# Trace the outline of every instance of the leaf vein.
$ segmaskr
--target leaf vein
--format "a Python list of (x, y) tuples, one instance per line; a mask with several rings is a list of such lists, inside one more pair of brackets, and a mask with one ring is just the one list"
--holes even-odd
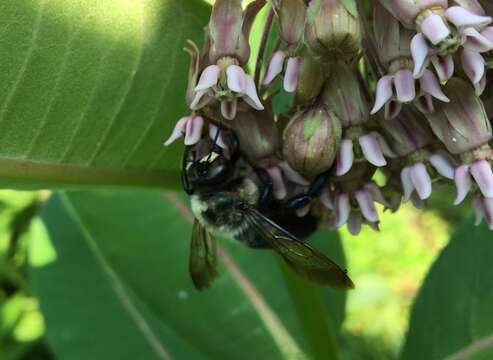
[[(172, 75), (179, 57), (178, 55), (179, 51), (175, 51), (172, 55), (169, 70), (169, 75), (166, 80), (162, 88), (163, 89), (160, 94), (158, 103), (151, 120), (144, 130), (141, 136), (132, 149), (129, 154), (123, 162), (124, 167), (129, 163), (133, 156), (138, 150), (155, 124), (158, 119), (159, 111), (161, 107), (163, 98), (170, 83), (172, 79)], [(181, 25), (178, 29), (175, 38), (176, 39), (174, 44), (177, 44), (181, 39), (185, 26), (186, 22), (180, 22)], [(179, 17), (183, 18), (187, 18), (183, 14)], [(181, 12), (181, 7), (176, 7), (179, 8)]]
[(20, 156), (20, 159), (26, 159), (30, 158), (33, 154), (36, 147), (36, 143), (38, 140), (45, 127), (54, 104), (57, 97), (57, 93), (60, 83), (63, 78), (62, 74), (63, 74), (67, 66), (69, 57), (71, 52), (71, 48), (74, 41), (78, 33), (78, 31), (74, 28), (71, 34), (69, 35), (62, 61), (56, 76), (52, 90), (52, 95), (43, 114), (39, 123), (39, 127), (28, 145), (24, 154)]
[(130, 317), (135, 323), (145, 339), (159, 358), (165, 360), (172, 360), (171, 356), (160, 341), (149, 324), (132, 301), (121, 280), (115, 271), (107, 261), (98, 246), (96, 242), (83, 222), (73, 205), (65, 194), (61, 194), (62, 201), (74, 221), (79, 225), (84, 238), (90, 250), (106, 276), (113, 291), (119, 301)]
[(143, 0), (141, 0), (141, 26), (140, 31), (141, 39), (137, 57), (136, 61), (131, 70), (132, 75), (127, 82), (124, 95), (122, 97), (114, 113), (109, 122), (107, 129), (104, 131), (102, 136), (95, 148), (95, 150), (86, 163), (88, 165), (92, 165), (99, 154), (112, 129), (115, 125), (116, 121), (119, 117), (127, 100), (133, 85), (135, 81), (135, 75), (140, 67), (142, 62), (142, 58), (144, 49), (144, 7)]
[(5, 115), (7, 112), (9, 105), (14, 97), (17, 91), (19, 85), (23, 79), (27, 70), (27, 68), (32, 58), (37, 45), (39, 33), (41, 26), (43, 16), (43, 12), (45, 0), (41, 0), (38, 9), (35, 22), (33, 28), (31, 43), (20, 69), (9, 92), (6, 97), (3, 104), (0, 108), (0, 124), (5, 120)]

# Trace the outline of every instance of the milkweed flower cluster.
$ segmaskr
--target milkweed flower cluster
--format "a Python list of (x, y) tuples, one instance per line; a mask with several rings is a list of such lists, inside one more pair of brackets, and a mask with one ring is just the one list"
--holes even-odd
[[(310, 214), (320, 219), (320, 223), (332, 228), (347, 226), (351, 233), (358, 234), (364, 224), (378, 231), (379, 217), (376, 204), (389, 211), (396, 212), (402, 203), (410, 201), (418, 208), (424, 208), (435, 187), (448, 182), (455, 185), (456, 193), (450, 195), (450, 204), (459, 205), (469, 196), (479, 224), (483, 219), (493, 229), (493, 160), (491, 118), (493, 114), (493, 90), (490, 86), (490, 70), (493, 66), (493, 6), (489, 0), (372, 0), (368, 9), (355, 0), (254, 0), (244, 9), (241, 0), (215, 0), (202, 51), (190, 41), (185, 48), (191, 59), (186, 100), (190, 113), (178, 121), (166, 145), (183, 137), (186, 146), (195, 146), (205, 139), (227, 149), (221, 133), (229, 128), (238, 136), (242, 157), (254, 180), (261, 182), (257, 169), (262, 169), (272, 183), (274, 196), (280, 207), (298, 194), (310, 194), (310, 200), (295, 210), (300, 217)], [(263, 35), (254, 48), (251, 32), (253, 22), (260, 14), (264, 14)], [(252, 57), (251, 48), (261, 49)]]

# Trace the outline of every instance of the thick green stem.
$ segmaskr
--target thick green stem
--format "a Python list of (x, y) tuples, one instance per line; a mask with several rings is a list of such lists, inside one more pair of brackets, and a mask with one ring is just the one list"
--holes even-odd
[(180, 188), (179, 173), (142, 169), (122, 169), (100, 168), (93, 166), (83, 166), (63, 164), (44, 163), (26, 160), (0, 159), (0, 184), (2, 187), (27, 188), (32, 189), (47, 188), (51, 189), (56, 188), (74, 188), (118, 186), (121, 187), (144, 187), (170, 189), (176, 189)]
[(338, 341), (332, 320), (329, 313), (323, 303), (321, 290), (317, 286), (310, 283), (301, 278), (296, 274), (280, 259), (280, 264), (287, 287), (297, 313), (298, 318), (310, 347), (311, 358), (315, 360), (340, 360)]

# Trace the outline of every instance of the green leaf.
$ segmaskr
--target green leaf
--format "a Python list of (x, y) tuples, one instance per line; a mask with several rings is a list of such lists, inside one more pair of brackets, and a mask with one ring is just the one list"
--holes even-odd
[(71, 185), (136, 185), (170, 187), (177, 184), (181, 149), (179, 145), (164, 149), (162, 145), (178, 118), (186, 113), (184, 97), (188, 71), (188, 57), (182, 50), (186, 39), (203, 40), (203, 27), (208, 21), (209, 6), (199, 0), (69, 0), (18, 0), (0, 2), (0, 103), (0, 185), (20, 187), (57, 187)]
[(401, 359), (491, 359), (493, 355), (493, 306), (493, 289), (492, 285), (493, 269), (491, 262), (493, 255), (493, 237), (491, 231), (485, 226), (476, 227), (468, 220), (452, 238), (449, 244), (442, 252), (432, 267), (413, 306), (409, 330)]
[[(132, 358), (132, 346), (138, 351), (145, 348), (150, 359), (159, 357), (142, 330), (143, 323), (160, 347), (174, 358), (194, 359), (199, 358), (230, 359), (247, 350), (248, 357), (273, 359), (302, 357), (309, 347), (287, 289), (275, 255), (269, 251), (252, 250), (227, 240), (220, 239), (220, 278), (204, 293), (193, 289), (188, 273), (188, 255), (192, 225), (183, 218), (190, 215), (184, 203), (175, 195), (151, 191), (129, 192), (109, 192), (73, 192), (54, 196), (42, 211), (42, 217), (57, 252), (57, 260), (45, 267), (32, 269), (34, 286), (47, 322), (47, 341), (59, 358), (76, 359), (82, 351), (85, 358)], [(344, 293), (323, 289), (323, 303), (331, 303), (335, 331), (338, 331), (344, 315)], [(341, 263), (342, 251), (338, 239), (331, 238), (331, 256)], [(91, 347), (91, 355), (83, 351), (94, 343), (105, 345)], [(326, 249), (329, 241), (320, 237)]]

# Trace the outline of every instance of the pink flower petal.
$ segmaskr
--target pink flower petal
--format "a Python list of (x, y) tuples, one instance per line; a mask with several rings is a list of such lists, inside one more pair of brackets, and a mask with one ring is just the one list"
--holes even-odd
[(433, 101), (430, 95), (426, 93), (422, 93), (417, 97), (416, 98), (414, 102), (415, 105), (419, 111), (425, 114), (428, 114), (434, 112), (434, 108)]
[(370, 163), (378, 167), (385, 166), (387, 163), (383, 155), (382, 151), (378, 142), (373, 132), (362, 136), (358, 139), (364, 156)]
[(422, 200), (428, 199), (431, 195), (432, 191), (432, 182), (425, 165), (422, 163), (417, 163), (410, 167), (410, 177), (412, 181), (418, 195)]
[(368, 191), (364, 190), (359, 190), (355, 192), (355, 197), (358, 204), (363, 215), (368, 221), (373, 222), (377, 222), (379, 219), (378, 214), (376, 209), (371, 195)]
[(336, 227), (339, 227), (343, 225), (348, 221), (350, 213), (351, 213), (351, 207), (349, 197), (349, 195), (345, 193), (341, 193), (343, 194), (338, 194), (336, 197), (335, 204), (336, 210), (335, 208), (336, 214)]
[(209, 89), (204, 89), (206, 90), (201, 90), (196, 92), (194, 97), (190, 105), (190, 109), (193, 110), (197, 110), (207, 105), (212, 99), (212, 97), (208, 95)]
[(283, 51), (277, 51), (271, 56), (262, 84), (264, 85), (268, 85), (282, 72), (284, 65), (284, 61), (287, 54)]
[(410, 176), (410, 167), (404, 167), (401, 172), (401, 181), (403, 188), (403, 198), (404, 202), (406, 202), (410, 199), (413, 192), (415, 188)]
[(296, 213), (297, 217), (305, 217), (309, 213), (311, 209), (311, 205), (309, 204), (305, 206), (296, 210)]
[(490, 164), (485, 160), (480, 160), (473, 163), (470, 170), (471, 174), (475, 180), (481, 191), (484, 196), (488, 198), (493, 198), (493, 173)]
[(244, 94), (243, 99), (248, 105), (255, 109), (260, 111), (265, 109), (261, 102), (258, 96), (256, 86), (254, 80), (249, 75), (245, 75), (245, 85), (246, 85)]
[(217, 126), (213, 124), (209, 124), (209, 136), (211, 140), (216, 141), (216, 144), (223, 149), (228, 149), (228, 148), (225, 142), (224, 143), (223, 135), (221, 131)]
[(287, 192), (282, 175), (281, 170), (277, 167), (271, 167), (266, 169), (268, 173), (272, 180), (273, 186), (273, 192), (274, 198), (280, 200), (285, 198), (287, 194)]
[(203, 118), (199, 116), (195, 116), (189, 119), (186, 124), (185, 137), (184, 143), (189, 146), (194, 145), (200, 141), (202, 133), (204, 122)]
[(481, 195), (476, 194), (478, 195), (475, 195), (472, 202), (472, 206), (474, 210), (475, 214), (475, 226), (478, 226), (481, 222), (485, 214), (484, 213), (483, 203)]
[(413, 74), (414, 78), (419, 78), (422, 73), (423, 69), (427, 66), (427, 62), (429, 51), (430, 50), (423, 35), (419, 33), (412, 38), (410, 46), (412, 56), (414, 64), (414, 69)]
[(229, 65), (226, 71), (227, 75), (227, 85), (230, 90), (241, 94), (245, 92), (246, 86), (246, 75), (244, 69), (237, 65)]
[(177, 122), (171, 135), (168, 140), (163, 145), (168, 146), (178, 139), (185, 136), (185, 134), (187, 123), (192, 117), (183, 117)]
[(323, 205), (330, 210), (334, 210), (334, 206), (333, 197), (331, 191), (327, 188), (325, 188), (322, 192), (320, 196), (320, 200)]
[(474, 86), (475, 92), (477, 96), (481, 96), (484, 91), (486, 87), (487, 81), (486, 76), (483, 76), (479, 82), (475, 84), (473, 84)]
[(374, 114), (380, 110), (391, 98), (393, 94), (392, 83), (392, 76), (388, 75), (385, 75), (378, 81), (376, 89), (376, 98), (374, 106), (372, 110), (371, 109), (371, 114)]
[(351, 139), (343, 139), (340, 146), (339, 152), (337, 158), (337, 168), (336, 172), (337, 176), (341, 176), (346, 174), (351, 168), (354, 160), (353, 143)]
[(448, 36), (450, 35), (450, 31), (444, 21), (442, 17), (436, 14), (431, 14), (422, 22), (421, 27), (421, 32), (430, 40), (433, 45), (437, 45), (442, 41)]
[(364, 189), (370, 193), (372, 197), (373, 200), (387, 207), (391, 206), (390, 205), (384, 197), (380, 189), (375, 183), (371, 182), (364, 185)]
[(450, 157), (446, 152), (438, 152), (434, 154), (429, 157), (430, 162), (440, 175), (446, 178), (453, 180), (454, 178), (454, 165), (453, 161)]
[(422, 200), (416, 192), (413, 192), (411, 196), (411, 201), (413, 205), (416, 209), (418, 209), (422, 210), (426, 208), (426, 204), (425, 200)]
[(347, 226), (350, 233), (355, 236), (359, 234), (361, 232), (362, 222), (361, 216), (357, 214), (351, 214), (347, 222)]
[(416, 97), (415, 84), (412, 71), (407, 69), (404, 69), (397, 71), (394, 78), (394, 82), (396, 90), (396, 97), (399, 102), (404, 103), (410, 102)]
[(376, 132), (372, 132), (372, 133), (375, 137), (380, 147), (380, 148), (385, 156), (391, 158), (396, 157), (396, 154), (388, 144), (384, 137), (380, 134)]
[(219, 67), (216, 65), (210, 65), (204, 69), (201, 75), (198, 83), (196, 87), (195, 86), (195, 91), (199, 91), (208, 89), (216, 85), (219, 79), (220, 71)]
[(493, 198), (483, 198), (482, 200), (485, 218), (486, 221), (490, 230), (493, 230)]
[(488, 24), (492, 21), (491, 17), (477, 15), (469, 11), (462, 7), (458, 6), (450, 6), (445, 12), (445, 17), (452, 23), (457, 27), (472, 26), (483, 26)]
[(283, 83), (285, 91), (290, 93), (295, 92), (298, 86), (300, 69), (300, 59), (297, 57), (290, 57), (287, 62), (286, 70), (284, 78), (284, 83)]
[(385, 104), (384, 116), (386, 120), (391, 120), (398, 116), (400, 112), (402, 108), (402, 107), (401, 103), (393, 99), (391, 100)]
[(478, 84), (485, 73), (485, 63), (483, 57), (478, 53), (470, 50), (464, 49), (461, 55), (461, 59), (464, 70), (466, 74), (473, 84)]
[(454, 179), (457, 191), (457, 195), (453, 205), (459, 205), (466, 197), (470, 190), (472, 186), (471, 176), (470, 178), (468, 166), (464, 165), (460, 165), (455, 169), (454, 174)]
[(228, 120), (232, 120), (236, 117), (237, 109), (237, 100), (236, 98), (231, 101), (226, 101), (226, 100), (221, 102), (221, 113), (224, 118)]
[(481, 31), (481, 35), (488, 39), (489, 41), (493, 43), (493, 26), (489, 26)]
[(283, 161), (278, 164), (278, 165), (282, 170), (285, 177), (288, 181), (304, 186), (307, 186), (311, 183), (308, 181), (288, 164), (287, 161)]
[(446, 55), (442, 56), (440, 55), (436, 55), (431, 57), (431, 61), (434, 67), (441, 82), (445, 82), (449, 80), (453, 76), (455, 68), (453, 58), (451, 55)]
[(419, 81), (420, 81), (420, 87), (422, 91), (427, 93), (431, 95), (437, 99), (444, 102), (450, 102), (450, 99), (444, 94), (436, 77), (432, 71), (425, 69), (422, 76)]
[(469, 50), (478, 52), (480, 53), (490, 51), (493, 47), (493, 42), (484, 36), (475, 29), (473, 28), (467, 28), (462, 31), (462, 35), (466, 37), (466, 41), (463, 46), (465, 48)]

